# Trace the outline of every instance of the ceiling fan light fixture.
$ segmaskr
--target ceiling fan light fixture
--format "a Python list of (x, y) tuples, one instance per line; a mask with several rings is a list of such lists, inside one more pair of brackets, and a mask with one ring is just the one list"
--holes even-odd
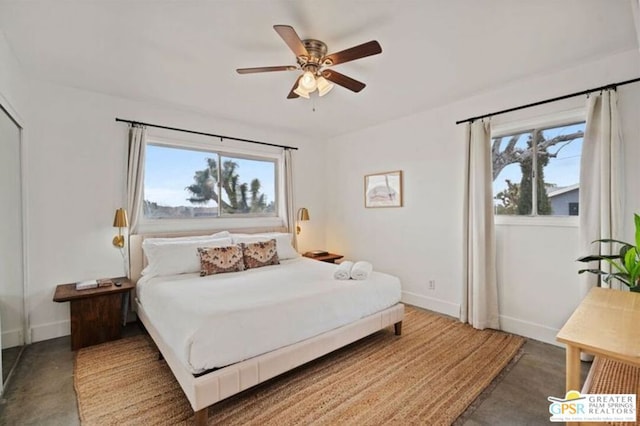
[(299, 83), (299, 88), (301, 87), (302, 88), (308, 92), (311, 92), (315, 90), (317, 86), (317, 83), (315, 75), (311, 72), (309, 71), (305, 71), (302, 76)]
[(299, 83), (298, 87), (292, 91), (299, 96), (308, 99), (310, 99), (309, 91), (305, 90)]
[(323, 96), (332, 90), (334, 86), (333, 84), (328, 82), (324, 77), (321, 76), (317, 78), (317, 87), (319, 96)]

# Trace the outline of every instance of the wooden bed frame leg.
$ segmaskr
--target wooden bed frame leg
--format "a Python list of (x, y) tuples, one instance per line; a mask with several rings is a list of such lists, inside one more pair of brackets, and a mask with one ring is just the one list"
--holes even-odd
[(194, 412), (194, 422), (195, 426), (206, 426), (208, 421), (208, 407), (204, 408)]
[(395, 335), (400, 336), (402, 332), (402, 321), (399, 322), (394, 324)]

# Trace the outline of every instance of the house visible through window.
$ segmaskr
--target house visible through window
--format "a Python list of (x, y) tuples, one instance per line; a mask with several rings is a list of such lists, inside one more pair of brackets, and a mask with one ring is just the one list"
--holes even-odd
[(145, 165), (143, 213), (145, 219), (179, 219), (228, 217), (248, 216), (277, 216), (277, 159), (224, 154), (218, 152), (163, 145), (147, 144)]
[(495, 215), (542, 215), (565, 216), (578, 214), (580, 162), (585, 122), (575, 124), (535, 129), (492, 137), (493, 189)]

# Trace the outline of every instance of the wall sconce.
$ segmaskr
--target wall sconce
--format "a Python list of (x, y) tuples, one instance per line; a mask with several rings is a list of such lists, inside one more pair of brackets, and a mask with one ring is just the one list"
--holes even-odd
[[(303, 221), (307, 221), (310, 219), (308, 209), (306, 208), (299, 208), (296, 215), (296, 218), (298, 222)], [(301, 228), (299, 224), (296, 227), (296, 233), (300, 235), (301, 229)]]
[(115, 213), (114, 221), (112, 226), (118, 228), (118, 235), (114, 237), (112, 242), (115, 247), (122, 248), (124, 247), (125, 241), (124, 237), (122, 234), (122, 228), (128, 227), (128, 222), (126, 210), (122, 208), (118, 208)]

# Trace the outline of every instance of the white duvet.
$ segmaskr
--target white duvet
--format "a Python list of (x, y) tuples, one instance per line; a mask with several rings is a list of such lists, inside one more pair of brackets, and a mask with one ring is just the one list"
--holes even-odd
[(347, 324), (400, 302), (401, 290), (399, 278), (374, 271), (366, 281), (334, 280), (335, 265), (304, 258), (298, 258), (275, 265), (240, 272), (220, 274), (204, 277), (192, 274), (147, 278), (142, 277), (137, 286), (137, 296), (148, 317), (164, 339), (174, 350), (185, 366), (194, 373), (228, 365), (295, 343)]

